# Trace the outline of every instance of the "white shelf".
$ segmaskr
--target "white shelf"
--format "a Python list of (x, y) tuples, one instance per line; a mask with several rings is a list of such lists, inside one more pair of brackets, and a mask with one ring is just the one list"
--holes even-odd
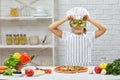
[(0, 48), (54, 48), (54, 46), (52, 45), (1, 45)]
[[(6, 0), (2, 0), (2, 2), (0, 4), (0, 35), (2, 35), (4, 36), (0, 36), (0, 48), (1, 50), (4, 49), (2, 50), (6, 49), (4, 50), (11, 49), (27, 49), (25, 50), (34, 49), (42, 49), (49, 48), (53, 50), (50, 50), (50, 53), (52, 53), (52, 55), (47, 55), (50, 56), (52, 59), (52, 63), (54, 67), (55, 63), (55, 48), (54, 44), (55, 38), (53, 34), (52, 36), (48, 42), (50, 41), (49, 45), (29, 45), (31, 44), (23, 45), (6, 45), (5, 42), (5, 38), (4, 34), (5, 35), (11, 33), (15, 34), (20, 33), (32, 35), (37, 35), (41, 37), (45, 35), (47, 34), (48, 26), (52, 23), (54, 23), (54, 0), (28, 0), (24, 2), (24, 0), (12, 0), (14, 1)], [(16, 5), (17, 4), (18, 9), (19, 7), (19, 15), (17, 17), (13, 17), (9, 16), (10, 14), (10, 8), (13, 7), (13, 8), (17, 6), (11, 6), (11, 2)], [(46, 10), (44, 11), (49, 15), (31, 15), (34, 14), (36, 11), (37, 7), (42, 7)], [(8, 6), (7, 8), (6, 6), (6, 1)], [(2, 55), (4, 54), (0, 54), (0, 58)], [(2, 60), (0, 59), (1, 60), (0, 63), (1, 65)], [(13, 29), (16, 30), (16, 31), (11, 30)], [(41, 40), (43, 38), (39, 39)], [(15, 26), (15, 29), (14, 28)]]
[(0, 20), (45, 20), (43, 19), (47, 20), (51, 20), (52, 19), (51, 15), (50, 17), (0, 17)]

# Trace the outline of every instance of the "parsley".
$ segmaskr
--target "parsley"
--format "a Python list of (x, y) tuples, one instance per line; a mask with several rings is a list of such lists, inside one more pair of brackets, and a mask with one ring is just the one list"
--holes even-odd
[(107, 74), (118, 75), (120, 75), (120, 59), (115, 59), (112, 63), (108, 63), (106, 68)]

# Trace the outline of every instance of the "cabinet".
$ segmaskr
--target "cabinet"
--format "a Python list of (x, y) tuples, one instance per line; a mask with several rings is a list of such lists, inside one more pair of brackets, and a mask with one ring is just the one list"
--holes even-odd
[[(52, 23), (54, 22), (54, 0), (26, 0), (28, 1), (22, 0), (1, 0), (0, 3), (0, 49), (1, 51), (0, 56), (2, 56), (2, 51), (4, 54), (4, 50), (15, 49), (23, 49), (28, 50), (28, 51), (32, 49), (38, 50), (40, 51), (38, 52), (42, 52), (41, 50), (48, 51), (45, 49), (50, 49), (50, 53), (49, 51), (43, 54), (51, 54), (51, 57), (49, 61), (51, 60), (52, 63), (50, 64), (54, 66), (55, 64), (55, 54), (54, 39), (54, 35), (49, 31), (48, 26)], [(12, 42), (12, 45), (7, 45), (6, 42), (6, 35), (8, 34), (13, 34), (11, 35), (18, 34), (26, 34), (27, 41), (25, 45), (20, 45), (22, 44), (16, 45), (15, 46)], [(38, 36), (39, 38), (39, 43), (36, 45), (31, 45), (30, 42), (30, 37), (32, 36)], [(11, 13), (12, 9), (17, 9), (17, 12), (13, 11), (13, 13)], [(40, 53), (38, 53), (39, 56), (43, 53), (39, 54)], [(18, 15), (13, 15), (16, 14)], [(47, 57), (46, 60), (48, 59)], [(46, 64), (47, 66), (47, 61)]]

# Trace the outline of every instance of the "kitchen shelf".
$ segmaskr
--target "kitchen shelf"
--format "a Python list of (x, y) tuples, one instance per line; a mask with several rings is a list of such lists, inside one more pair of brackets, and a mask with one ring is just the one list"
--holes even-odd
[(54, 48), (54, 46), (52, 45), (1, 45), (0, 48)]
[[(43, 57), (44, 57), (43, 61), (47, 59), (48, 59), (49, 56), (52, 62), (52, 65), (55, 66), (55, 42), (55, 38), (53, 34), (50, 36), (47, 42), (48, 42), (48, 46), (47, 44), (41, 45), (43, 44), (37, 45), (32, 45), (28, 44), (24, 45), (6, 45), (6, 40), (5, 42), (6, 36), (4, 35), (9, 34), (26, 34), (28, 38), (28, 40), (30, 36), (34, 36), (35, 35), (39, 36), (40, 40), (44, 39), (44, 36), (49, 33), (49, 31), (48, 26), (53, 23), (54, 23), (54, 0), (26, 0), (28, 1), (22, 0), (1, 0), (0, 5), (0, 50), (18, 49), (18, 50), (27, 49), (25, 50), (33, 49), (37, 50), (39, 49), (50, 48), (50, 51), (45, 50), (45, 56), (40, 54), (38, 56), (40, 62), (42, 56)], [(37, 15), (35, 16), (32, 14), (38, 14), (39, 11), (37, 13), (37, 8), (39, 8), (40, 7), (44, 9), (45, 9), (45, 13), (47, 13), (47, 16), (41, 16)], [(17, 8), (18, 10), (18, 16), (16, 17), (11, 17), (10, 14), (11, 8)], [(6, 57), (6, 55), (4, 55), (4, 52), (0, 54), (0, 57)], [(1, 65), (5, 58), (1, 59), (0, 58), (0, 63)], [(50, 53), (51, 53), (51, 55), (47, 54)], [(39, 13), (40, 15), (41, 13), (41, 12)], [(36, 50), (35, 54), (37, 52)], [(11, 4), (12, 2), (12, 6)], [(42, 66), (44, 66), (43, 64)]]
[(53, 18), (51, 17), (0, 17), (0, 20), (51, 20)]

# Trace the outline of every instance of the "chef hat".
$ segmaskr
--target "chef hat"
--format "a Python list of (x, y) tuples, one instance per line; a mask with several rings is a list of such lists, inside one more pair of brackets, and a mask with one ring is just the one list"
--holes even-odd
[(71, 15), (75, 15), (76, 19), (80, 18), (80, 16), (84, 14), (88, 14), (89, 16), (89, 13), (86, 8), (78, 7), (74, 7), (76, 8), (73, 8), (69, 10), (66, 12), (67, 16)]
[[(69, 10), (66, 12), (66, 16), (73, 15), (74, 15), (76, 19), (80, 19), (81, 16), (85, 14), (88, 14), (89, 18), (90, 17), (89, 13), (86, 8), (80, 7), (76, 7), (74, 8), (73, 8)], [(88, 25), (89, 25), (88, 21), (87, 24)]]

